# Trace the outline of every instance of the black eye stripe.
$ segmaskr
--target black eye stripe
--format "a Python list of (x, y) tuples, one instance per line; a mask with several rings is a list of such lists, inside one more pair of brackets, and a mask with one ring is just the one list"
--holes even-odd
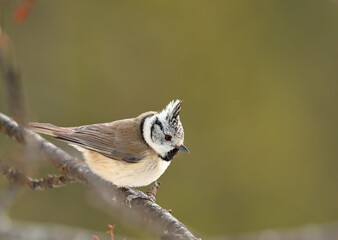
[(151, 133), (150, 131), (151, 137), (152, 139), (153, 137), (153, 132), (156, 124), (157, 125), (160, 127), (161, 131), (163, 131), (163, 126), (161, 122), (160, 122), (158, 118), (157, 117), (151, 127)]
[(159, 125), (159, 126), (163, 132), (163, 126), (161, 122), (160, 122), (158, 118), (157, 117), (154, 123), (155, 124)]
[(151, 133), (150, 131), (151, 139), (153, 139), (153, 135), (154, 127), (155, 124), (154, 123), (151, 127)]

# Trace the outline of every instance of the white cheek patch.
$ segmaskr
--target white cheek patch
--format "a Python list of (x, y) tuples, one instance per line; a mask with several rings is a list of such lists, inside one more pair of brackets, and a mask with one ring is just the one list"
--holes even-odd
[(152, 131), (150, 136), (153, 142), (154, 142), (154, 139), (158, 139), (158, 142), (162, 144), (163, 143), (162, 141), (160, 142), (161, 135), (162, 131), (160, 127), (156, 124), (154, 126), (154, 130)]
[(151, 137), (151, 129), (154, 122), (157, 116), (155, 115), (151, 117), (149, 117), (147, 118), (144, 123), (143, 130), (143, 136), (147, 144), (157, 152), (160, 156), (165, 157), (167, 153), (173, 149), (174, 148), (170, 146), (165, 144), (159, 144), (154, 142)]

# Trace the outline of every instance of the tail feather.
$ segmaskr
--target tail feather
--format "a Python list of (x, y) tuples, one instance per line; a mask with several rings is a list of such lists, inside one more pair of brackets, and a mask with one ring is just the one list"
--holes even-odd
[(33, 130), (32, 131), (48, 135), (55, 137), (59, 136), (58, 135), (57, 133), (70, 133), (72, 132), (71, 129), (62, 127), (59, 127), (49, 123), (44, 123), (30, 122), (28, 125), (29, 129)]

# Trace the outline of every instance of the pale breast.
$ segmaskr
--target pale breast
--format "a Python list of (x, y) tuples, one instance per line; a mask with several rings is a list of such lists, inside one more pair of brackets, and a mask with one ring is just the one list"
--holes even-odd
[(147, 155), (141, 160), (135, 163), (129, 163), (127, 162), (114, 160), (92, 151), (84, 149), (81, 150), (88, 165), (96, 174), (120, 187), (139, 187), (148, 185), (153, 182), (157, 180), (164, 172), (170, 164), (170, 161), (165, 161), (160, 158), (155, 154), (151, 154)]

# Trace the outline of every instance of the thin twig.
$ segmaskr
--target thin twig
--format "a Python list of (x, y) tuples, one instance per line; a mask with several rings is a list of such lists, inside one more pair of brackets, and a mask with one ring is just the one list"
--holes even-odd
[(51, 188), (55, 188), (62, 187), (74, 182), (75, 181), (65, 175), (58, 175), (60, 176), (53, 175), (49, 175), (48, 177), (40, 179), (33, 179), (24, 174), (23, 172), (17, 169), (12, 168), (7, 165), (0, 159), (0, 170), (1, 174), (5, 176), (8, 180), (19, 185), (25, 186), (28, 187), (33, 190), (46, 190)]
[(162, 235), (162, 239), (193, 239), (197, 239), (186, 227), (168, 212), (155, 203), (144, 199), (136, 199), (130, 204), (131, 208), (125, 207), (121, 208), (121, 206), (126, 206), (127, 198), (131, 194), (136, 195), (130, 190), (122, 190), (115, 185), (102, 179), (91, 171), (85, 163), (71, 156), (62, 150), (31, 131), (21, 127), (14, 121), (5, 115), (0, 113), (0, 130), (7, 135), (14, 139), (26, 144), (30, 148), (40, 153), (48, 159), (59, 169), (79, 182), (85, 184), (98, 193), (98, 196), (106, 201), (113, 209), (130, 222), (131, 221), (145, 224), (144, 227), (153, 232)]
[(160, 186), (160, 182), (156, 181), (148, 188), (147, 193), (147, 195), (155, 201), (156, 201), (156, 195), (158, 190)]
[(110, 234), (110, 240), (114, 240), (114, 229), (116, 225), (114, 225), (108, 224), (108, 228), (110, 229), (106, 232), (109, 236)]

